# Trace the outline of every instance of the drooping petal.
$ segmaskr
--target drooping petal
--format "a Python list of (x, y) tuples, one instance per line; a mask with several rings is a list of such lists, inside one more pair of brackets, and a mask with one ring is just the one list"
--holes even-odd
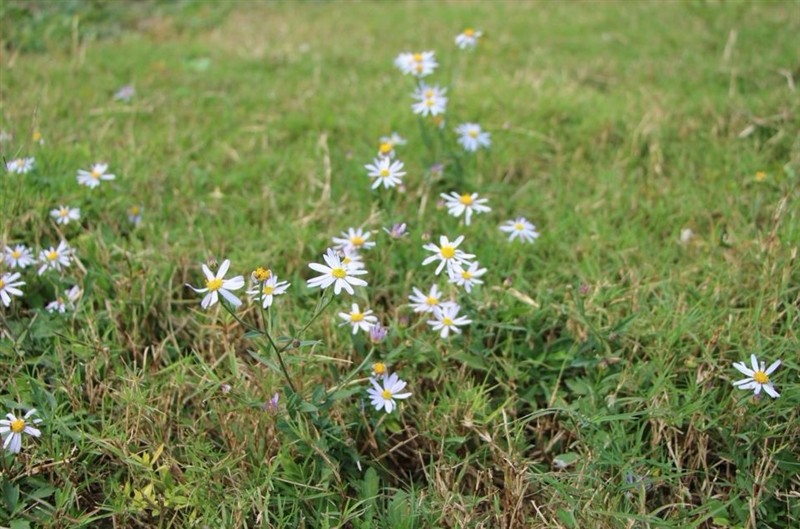
[(751, 377), (754, 375), (754, 371), (750, 369), (742, 362), (735, 362), (734, 364), (733, 362), (733, 367), (743, 374), (749, 377)]
[(229, 291), (223, 288), (219, 290), (219, 293), (230, 303), (235, 307), (239, 307), (242, 303), (236, 296)]

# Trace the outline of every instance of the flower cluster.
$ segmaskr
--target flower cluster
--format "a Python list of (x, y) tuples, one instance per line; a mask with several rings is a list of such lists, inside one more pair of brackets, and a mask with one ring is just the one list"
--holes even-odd
[[(2, 255), (2, 264), (14, 272), (0, 273), (0, 300), (5, 307), (10, 307), (12, 300), (12, 296), (17, 297), (23, 296), (23, 292), (20, 288), (27, 283), (21, 279), (27, 268), (38, 264), (37, 275), (41, 276), (50, 271), (61, 273), (66, 269), (70, 267), (75, 257), (74, 251), (67, 242), (62, 240), (57, 246), (41, 249), (38, 253), (38, 258), (34, 257), (34, 251), (24, 244), (16, 244), (12, 246), (5, 245)], [(49, 311), (54, 302), (52, 302), (45, 308)]]
[[(43, 248), (35, 251), (25, 244), (2, 245), (3, 250), (0, 263), (14, 272), (0, 272), (0, 300), (4, 307), (10, 307), (13, 297), (23, 297), (23, 292), (20, 288), (28, 283), (22, 278), (27, 268), (35, 265), (37, 275), (42, 276), (49, 272), (62, 274), (70, 268), (75, 259), (75, 251), (66, 240), (62, 239), (57, 245)], [(96, 163), (88, 170), (79, 169), (77, 173), (78, 184), (92, 188), (98, 187), (104, 181), (114, 180), (116, 175), (108, 173), (108, 163)], [(44, 309), (49, 312), (63, 313), (75, 309), (82, 292), (81, 288), (73, 283), (72, 287), (56, 295), (56, 299), (46, 304)], [(59, 230), (81, 219), (81, 208), (62, 204), (49, 211), (49, 215)], [(19, 174), (26, 174), (36, 169), (35, 157), (20, 157), (6, 163), (7, 172)], [(32, 137), (33, 142), (44, 145), (44, 139), (40, 131), (34, 130)], [(136, 225), (141, 221), (141, 210), (137, 209), (136, 216), (129, 216), (129, 220)]]

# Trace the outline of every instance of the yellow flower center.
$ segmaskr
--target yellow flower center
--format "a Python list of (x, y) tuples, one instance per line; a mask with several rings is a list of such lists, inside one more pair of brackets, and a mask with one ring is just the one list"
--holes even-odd
[(67, 217), (69, 214), (69, 209), (65, 208), (61, 208), (63, 209), (60, 209), (59, 214), (61, 217)]
[(475, 33), (474, 29), (470, 28), (466, 28), (463, 33), (465, 36), (469, 37), (473, 37)]
[(213, 292), (218, 290), (222, 287), (223, 283), (223, 279), (213, 278), (211, 279), (206, 280), (206, 285), (209, 290)]
[(472, 129), (468, 131), (468, 136), (474, 139), (475, 138), (477, 138), (479, 133), (477, 129)]
[(350, 314), (351, 322), (356, 323), (360, 322), (364, 320), (364, 314), (359, 312), (355, 312)]
[(262, 290), (262, 293), (267, 296), (272, 294), (273, 293), (275, 289), (274, 287), (269, 285), (265, 285)]
[(413, 56), (413, 60), (416, 62), (421, 62), (423, 59), (423, 57), (421, 53), (414, 53)]
[(15, 259), (19, 259), (21, 257), (22, 253), (20, 250), (13, 250), (11, 253), (11, 257)]
[(361, 247), (365, 242), (365, 239), (361, 236), (355, 235), (350, 238), (350, 241), (353, 246)]
[(428, 296), (425, 302), (430, 306), (434, 306), (439, 304), (438, 299), (432, 296)]
[(384, 389), (381, 394), (382, 397), (386, 400), (391, 400), (393, 396), (391, 392), (387, 389)]
[(514, 229), (518, 231), (523, 231), (524, 229), (524, 225), (521, 223), (518, 222), (514, 224)]
[(753, 378), (757, 383), (761, 384), (765, 384), (769, 383), (769, 378), (767, 374), (763, 371), (758, 370), (760, 371), (755, 371)]
[(332, 276), (338, 279), (342, 279), (346, 277), (347, 275), (347, 271), (343, 268), (333, 268), (331, 272)]
[(435, 99), (431, 98), (427, 98), (429, 99), (426, 99), (425, 104), (427, 107), (433, 107), (435, 104)]
[(35, 142), (37, 142), (42, 138), (42, 134), (39, 132), (41, 131), (35, 130), (32, 135), (32, 140)]
[(452, 319), (448, 317), (446, 317), (442, 319), (442, 321), (443, 325), (447, 326), (451, 326), (454, 323)]
[(456, 252), (455, 248), (451, 246), (442, 246), (441, 250), (440, 251), (441, 256), (445, 258), (446, 259), (451, 259), (455, 256), (455, 252)]
[(459, 200), (463, 205), (468, 206), (472, 204), (473, 203), (473, 199), (471, 195), (467, 194), (463, 194), (459, 199)]
[(97, 169), (96, 168), (92, 168), (90, 176), (95, 180), (99, 180), (103, 173)]
[(349, 264), (352, 262), (352, 258), (348, 256), (344, 256), (346, 257), (342, 258), (342, 263), (345, 264)]
[(467, 280), (471, 279), (473, 277), (472, 273), (466, 270), (461, 273), (462, 278), (466, 279)]
[(0, 280), (0, 290), (1, 290), (5, 287), (5, 283), (1, 278)]
[(54, 250), (50, 250), (46, 255), (47, 259), (51, 261), (55, 261), (58, 257), (58, 252)]
[(141, 208), (138, 206), (133, 206), (129, 209), (129, 213), (132, 215), (139, 215), (141, 212)]
[(12, 432), (18, 434), (23, 432), (25, 428), (26, 423), (25, 423), (24, 419), (19, 419), (19, 418), (10, 422), (10, 428)]
[(381, 375), (385, 374), (387, 370), (385, 364), (381, 362), (376, 362), (378, 363), (374, 363), (372, 369), (375, 374), (380, 375)]
[(388, 169), (384, 168), (382, 169), (381, 169), (379, 173), (381, 177), (386, 178), (390, 176), (390, 172)]
[(435, 96), (435, 92), (434, 90), (429, 88), (430, 89), (426, 89), (424, 93), (425, 97), (429, 99), (434, 97)]
[(253, 273), (254, 277), (258, 282), (262, 282), (267, 280), (272, 276), (271, 270), (262, 267), (258, 267)]
[(392, 144), (388, 142), (385, 142), (380, 144), (379, 148), (379, 152), (384, 155), (388, 155), (392, 150), (393, 148)]
[(767, 179), (767, 173), (763, 171), (760, 171), (755, 174), (755, 177), (756, 181), (761, 182)]

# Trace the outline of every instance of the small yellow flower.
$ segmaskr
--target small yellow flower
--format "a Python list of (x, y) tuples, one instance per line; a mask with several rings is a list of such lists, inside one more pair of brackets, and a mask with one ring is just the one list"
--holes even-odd
[(381, 362), (377, 362), (373, 364), (372, 369), (374, 376), (383, 376), (387, 374), (387, 368), (385, 364)]
[(762, 182), (766, 180), (768, 175), (765, 171), (757, 171), (755, 175), (755, 180), (758, 182)]
[(258, 267), (253, 273), (253, 277), (256, 281), (260, 282), (264, 282), (270, 278), (272, 274), (271, 270), (263, 267)]

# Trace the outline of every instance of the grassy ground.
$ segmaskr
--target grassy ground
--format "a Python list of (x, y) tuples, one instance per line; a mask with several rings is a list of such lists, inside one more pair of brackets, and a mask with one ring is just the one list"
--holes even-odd
[[(486, 527), (791, 527), (800, 524), (798, 346), (800, 323), (798, 91), (800, 14), (797, 3), (554, 3), (228, 4), (3, 3), (0, 127), (14, 136), (0, 147), (5, 158), (36, 156), (36, 169), (28, 175), (2, 174), (0, 243), (44, 247), (68, 239), (80, 261), (63, 275), (24, 273), (24, 296), (0, 311), (0, 398), (6, 412), (38, 408), (42, 437), (26, 437), (20, 455), (3, 454), (0, 526), (23, 527)], [(352, 299), (340, 297), (300, 336), (320, 297), (304, 284), (333, 236), (363, 224), (379, 245), (366, 256), (369, 285), (353, 299), (373, 309), (392, 331), (371, 357), (387, 361), (414, 393), (390, 416), (369, 408), (365, 369), (342, 391), (326, 393), (367, 356), (368, 342), (335, 324)], [(267, 265), (293, 285), (271, 312), (273, 334), (315, 342), (287, 351), (286, 362), (299, 393), (292, 395), (265, 344), (217, 306), (206, 312), (186, 283), (201, 284), (200, 263), (228, 258), (236, 275)], [(489, 268), (485, 285), (457, 298), (473, 322), (461, 337), (442, 340), (406, 304), (412, 285), (426, 290), (434, 279), (421, 244), (440, 235), (466, 235), (465, 247)], [(492, 149), (454, 163), (440, 144), (430, 150), (422, 139), (435, 131), (410, 113), (412, 83), (391, 66), (399, 51), (434, 49), (442, 66), (433, 79), (450, 87), (445, 138), (459, 122), (477, 121), (492, 134)], [(363, 165), (375, 155), (378, 137), (396, 130), (410, 141), (398, 151), (408, 170), (405, 193), (371, 192)], [(731, 385), (742, 376), (731, 366), (753, 354), (785, 363), (771, 376), (782, 397), (759, 399)], [(439, 191), (480, 191), (494, 209), (465, 227), (436, 205)], [(527, 216), (543, 234), (533, 246), (511, 245), (496, 227), (514, 216)], [(105, 159), (118, 179), (91, 191), (75, 183), (76, 170)], [(74, 312), (53, 316), (42, 308), (72, 283), (85, 291)], [(468, 25), (486, 32), (475, 53), (458, 52), (452, 38)], [(47, 213), (61, 203), (82, 208), (81, 222), (57, 227)], [(394, 242), (379, 228), (406, 220), (410, 235)], [(130, 104), (111, 100), (116, 89), (130, 82), (136, 88)], [(142, 226), (132, 228), (125, 213), (133, 204), (144, 207)], [(249, 326), (265, 323), (256, 307), (238, 311)], [(261, 407), (276, 391), (282, 394), (277, 414)], [(444, 161), (442, 176), (429, 170)], [(681, 244), (686, 227), (695, 237)]]

